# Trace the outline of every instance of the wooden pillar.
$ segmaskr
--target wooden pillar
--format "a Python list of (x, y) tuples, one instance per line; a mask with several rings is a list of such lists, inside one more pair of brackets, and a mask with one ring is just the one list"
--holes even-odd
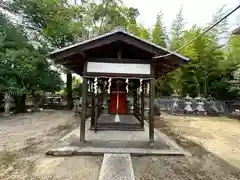
[(154, 99), (155, 95), (154, 80), (152, 80), (154, 79), (150, 80), (150, 85), (149, 100), (149, 141), (150, 143), (154, 141)]
[(95, 97), (93, 85), (93, 82), (91, 82), (91, 92), (92, 100), (91, 105), (92, 103), (91, 110), (91, 127), (89, 128), (93, 129), (94, 128), (95, 120)]
[(96, 133), (97, 130), (97, 122), (99, 117), (98, 116), (99, 101), (98, 86), (98, 80), (96, 77), (94, 80), (94, 92), (95, 98), (94, 96), (95, 104), (95, 114), (94, 129)]
[(96, 97), (94, 98), (95, 100), (95, 114), (94, 112), (95, 116), (94, 127), (95, 132), (97, 132), (97, 125), (98, 121), (97, 123), (99, 116), (98, 117), (99, 109), (99, 95), (98, 94), (94, 96)]
[(85, 129), (86, 115), (85, 117), (86, 111), (86, 106), (87, 90), (87, 80), (84, 76), (83, 78), (82, 89), (82, 100), (81, 115), (80, 131), (80, 140), (81, 142), (85, 142)]
[(142, 84), (141, 99), (141, 127), (144, 128), (144, 106), (145, 92), (145, 82), (144, 80)]
[(136, 104), (137, 106), (137, 92), (135, 88), (133, 91), (133, 106), (134, 104), (133, 109), (133, 115), (136, 116), (136, 110), (137, 112), (136, 108), (137, 110)]

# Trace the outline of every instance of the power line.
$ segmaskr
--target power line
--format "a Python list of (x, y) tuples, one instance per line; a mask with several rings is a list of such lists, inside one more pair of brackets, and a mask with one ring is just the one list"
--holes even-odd
[(165, 57), (172, 55), (176, 53), (180, 50), (187, 46), (203, 35), (209, 31), (220, 23), (233, 13), (240, 8), (240, 3), (239, 5), (223, 17), (215, 23), (209, 27), (197, 36), (194, 38), (185, 43), (186, 44), (182, 46), (173, 52), (167, 54), (165, 55), (152, 57), (155, 59)]

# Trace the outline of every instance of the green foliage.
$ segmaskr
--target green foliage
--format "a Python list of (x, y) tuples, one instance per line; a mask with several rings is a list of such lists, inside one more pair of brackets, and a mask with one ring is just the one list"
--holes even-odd
[(73, 83), (72, 81), (73, 91), (73, 96), (81, 96), (82, 94), (82, 85), (81, 87), (82, 84), (80, 79), (76, 77), (73, 77)]
[[(137, 23), (136, 19), (139, 14), (137, 8), (127, 7), (119, 0), (106, 0), (99, 2), (94, 0), (82, 1), (81, 5), (73, 5), (69, 4), (68, 0), (13, 0), (0, 3), (2, 8), (18, 16), (22, 21), (22, 27), (15, 25), (1, 15), (0, 25), (0, 84), (2, 89), (14, 91), (25, 92), (33, 94), (41, 90), (50, 91), (54, 89), (53, 86), (57, 88), (61, 85), (58, 73), (50, 69), (50, 64), (44, 57), (47, 51), (52, 49), (61, 48), (72, 43), (111, 31), (115, 28), (120, 26), (125, 28), (129, 32), (145, 40), (150, 40), (154, 43), (160, 46), (165, 47), (169, 46), (172, 51), (176, 50), (186, 42), (193, 39), (203, 31), (204, 27), (194, 26), (187, 30), (185, 29), (182, 9), (177, 13), (176, 17), (171, 26), (171, 34), (167, 34), (162, 18), (163, 14), (159, 13), (156, 18), (156, 22), (151, 32), (142, 25)], [(237, 68), (240, 63), (240, 36), (231, 36), (228, 42), (223, 46), (220, 40), (224, 38), (228, 29), (226, 20), (212, 30), (199, 38), (195, 41), (179, 51), (179, 53), (192, 59), (187, 65), (157, 80), (155, 88), (158, 96), (170, 96), (175, 89), (182, 95), (188, 93), (192, 96), (196, 96), (202, 94), (225, 99), (237, 97), (236, 86), (237, 82), (236, 77), (233, 73)], [(80, 94), (79, 87), (82, 85), (76, 79), (72, 78), (71, 73), (67, 72), (67, 92), (70, 96)], [(225, 14), (224, 7), (216, 12), (212, 20), (211, 24), (215, 22)], [(36, 47), (45, 47), (43, 50)], [(168, 43), (168, 37), (170, 37), (169, 45)], [(37, 46), (32, 44), (37, 42)]]
[(230, 83), (230, 87), (229, 91), (232, 92), (236, 93), (238, 97), (239, 95), (240, 97), (240, 67), (239, 67), (232, 73), (233, 77), (233, 78), (234, 79), (229, 82)]
[(6, 5), (11, 12), (16, 14), (16, 15), (21, 17), (25, 27), (32, 36), (39, 41), (44, 41), (48, 44), (50, 48), (59, 48), (63, 47), (72, 42), (77, 38), (83, 34), (84, 30), (82, 26), (83, 9), (82, 8), (70, 5), (67, 0), (15, 0), (13, 1), (8, 1), (8, 4)]
[(127, 27), (127, 31), (130, 33), (135, 34), (133, 35), (137, 36), (142, 39), (150, 41), (151, 39), (151, 35), (148, 29), (147, 30), (144, 26), (135, 24), (128, 24)]
[(131, 25), (135, 26), (136, 24), (136, 18), (139, 14), (138, 10), (136, 8), (128, 7), (124, 6), (122, 2), (120, 1), (109, 0), (105, 0), (98, 3), (96, 1), (86, 2), (82, 5), (85, 9), (86, 15), (84, 18), (85, 25), (91, 28), (88, 28), (88, 37), (94, 36), (108, 32), (112, 31), (114, 28), (118, 27), (122, 27), (128, 30), (128, 26)]
[[(191, 59), (189, 63), (183, 67), (171, 73), (157, 81), (156, 87), (158, 90), (160, 96), (168, 96), (172, 94), (174, 89), (178, 91), (181, 95), (186, 95), (187, 92), (192, 96), (197, 96), (198, 94), (202, 94), (206, 96), (210, 95), (216, 98), (223, 99), (230, 99), (236, 97), (236, 91), (231, 91), (237, 84), (231, 84), (233, 78), (232, 73), (236, 66), (239, 62), (240, 46), (239, 42), (240, 42), (239, 36), (231, 36), (228, 45), (227, 49), (218, 42), (225, 37), (227, 29), (227, 21), (225, 21), (216, 27), (210, 32), (202, 36), (192, 43), (180, 50), (179, 53)], [(171, 31), (170, 49), (176, 50), (185, 43), (199, 35), (204, 29), (199, 27), (195, 26), (188, 30), (184, 30), (184, 20), (182, 14), (182, 10), (181, 8), (172, 24)], [(216, 13), (211, 24), (220, 19), (223, 15), (224, 9), (220, 8)]]
[(156, 20), (156, 22), (152, 31), (152, 42), (160, 46), (165, 47), (166, 47), (166, 39), (167, 35), (166, 37), (165, 27), (163, 25), (162, 18), (162, 14), (161, 12), (157, 15)]
[(182, 7), (178, 13), (177, 12), (176, 18), (173, 22), (172, 24), (171, 31), (171, 40), (170, 49), (172, 50), (176, 50), (181, 47), (181, 46), (183, 43), (183, 38), (184, 24), (184, 20), (182, 12)]
[[(7, 91), (11, 93), (18, 99), (25, 100), (27, 94), (34, 96), (41, 91), (47, 91), (51, 92), (61, 88), (61, 79), (58, 72), (51, 70), (49, 64), (45, 58), (45, 51), (42, 49), (36, 48), (32, 45), (28, 39), (20, 26), (15, 25), (11, 22), (2, 14), (0, 14), (0, 20), (1, 24), (0, 29), (0, 91), (4, 92)], [(23, 98), (17, 98), (19, 97), (25, 97)], [(21, 102), (18, 103), (21, 105)]]

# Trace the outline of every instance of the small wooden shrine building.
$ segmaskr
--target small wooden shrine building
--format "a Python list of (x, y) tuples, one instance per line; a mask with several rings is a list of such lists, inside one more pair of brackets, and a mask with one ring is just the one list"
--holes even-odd
[[(154, 111), (154, 99), (155, 95), (154, 80), (177, 68), (188, 61), (189, 59), (178, 54), (169, 51), (152, 43), (145, 41), (122, 30), (118, 29), (106, 34), (56, 50), (49, 55), (57, 64), (61, 64), (67, 68), (83, 77), (82, 86), (82, 101), (80, 135), (80, 141), (85, 141), (85, 130), (86, 118), (91, 117), (90, 129), (95, 131), (104, 130), (144, 130), (144, 120), (149, 119), (149, 142), (154, 141), (154, 125), (153, 121)], [(144, 114), (146, 104), (149, 104), (148, 113)], [(149, 99), (149, 103), (145, 103), (147, 96)], [(153, 57), (160, 56), (156, 58)]]

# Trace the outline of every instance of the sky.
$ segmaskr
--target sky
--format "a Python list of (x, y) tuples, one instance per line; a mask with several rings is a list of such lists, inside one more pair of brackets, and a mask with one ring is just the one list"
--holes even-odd
[[(210, 22), (212, 18), (214, 13), (220, 8), (226, 4), (226, 13), (240, 4), (240, 0), (123, 0), (125, 5), (133, 7), (138, 8), (140, 15), (137, 20), (141, 24), (148, 28), (152, 28), (155, 22), (156, 16), (161, 10), (164, 14), (163, 21), (168, 30), (169, 29), (173, 20), (174, 20), (182, 5), (183, 10), (183, 14), (186, 24), (186, 28), (190, 28), (191, 26), (195, 25), (203, 26)], [(238, 25), (236, 15), (240, 13), (240, 9), (237, 11), (228, 18), (229, 20), (230, 28), (233, 29)], [(239, 22), (240, 24), (240, 19)]]

